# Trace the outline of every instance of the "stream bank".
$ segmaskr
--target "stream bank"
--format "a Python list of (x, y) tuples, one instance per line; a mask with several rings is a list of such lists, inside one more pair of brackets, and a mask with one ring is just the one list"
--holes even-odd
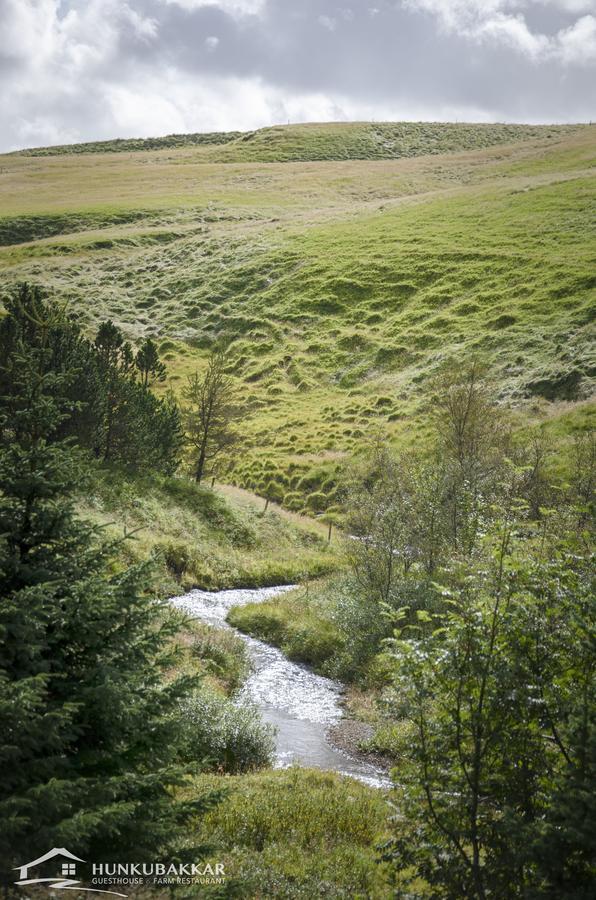
[[(318, 675), (302, 665), (291, 661), (278, 649), (233, 629), (246, 644), (252, 666), (252, 672), (237, 697), (238, 703), (249, 702), (258, 708), (263, 719), (276, 728), (275, 768), (284, 768), (294, 764), (334, 771), (357, 779), (371, 786), (387, 789), (392, 785), (386, 770), (356, 750), (356, 739), (350, 742), (346, 736), (352, 730), (343, 713), (343, 686), (337, 681)], [(232, 628), (225, 620), (232, 606), (264, 601), (292, 589), (293, 585), (255, 589), (237, 589), (212, 592), (196, 590), (170, 600), (175, 607), (215, 628)]]

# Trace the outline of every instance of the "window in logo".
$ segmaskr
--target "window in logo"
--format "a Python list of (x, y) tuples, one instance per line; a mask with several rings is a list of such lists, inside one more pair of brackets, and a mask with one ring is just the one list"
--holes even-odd
[(76, 875), (76, 865), (73, 863), (63, 863), (61, 869), (62, 875), (71, 877)]

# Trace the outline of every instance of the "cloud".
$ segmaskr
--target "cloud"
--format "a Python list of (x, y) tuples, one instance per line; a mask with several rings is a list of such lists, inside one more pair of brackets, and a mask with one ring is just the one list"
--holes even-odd
[(346, 0), (123, 0), (0, 0), (0, 149), (83, 140), (155, 135), (173, 131), (250, 129), (279, 122), (338, 119), (416, 119), (486, 121), (579, 121), (593, 116), (593, 64), (596, 57), (596, 18), (592, 2), (581, 0), (372, 0), (373, 5)]
[(212, 7), (234, 16), (241, 15), (257, 15), (262, 12), (266, 4), (266, 0), (161, 0), (167, 4), (177, 5), (187, 10), (194, 10), (204, 7)]
[(571, 25), (560, 29), (552, 35), (532, 30), (528, 25), (525, 14), (531, 4), (550, 7), (562, 13), (576, 13), (596, 9), (596, 0), (404, 0), (404, 6), (412, 11), (422, 11), (435, 16), (444, 30), (449, 33), (455, 33), (477, 43), (493, 43), (506, 45), (535, 61), (557, 60), (568, 66), (576, 65), (585, 66), (596, 65), (596, 49), (594, 45), (594, 31), (596, 20), (592, 15), (586, 15)]
[(573, 25), (559, 33), (558, 40), (557, 55), (567, 65), (577, 64), (592, 65), (596, 64), (596, 18), (590, 14), (581, 18)]

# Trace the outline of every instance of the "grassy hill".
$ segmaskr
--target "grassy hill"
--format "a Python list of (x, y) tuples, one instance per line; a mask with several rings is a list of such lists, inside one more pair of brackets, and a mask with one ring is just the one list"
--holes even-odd
[(0, 283), (4, 290), (23, 278), (45, 284), (82, 313), (90, 328), (108, 314), (135, 340), (154, 334), (169, 365), (170, 383), (176, 390), (202, 361), (213, 340), (232, 341), (234, 368), (246, 396), (245, 448), (230, 477), (260, 494), (271, 492), (291, 508), (317, 512), (334, 502), (334, 470), (360, 446), (371, 425), (386, 429), (394, 442), (416, 443), (423, 437), (429, 378), (445, 358), (481, 353), (491, 365), (501, 397), (518, 407), (521, 420), (569, 432), (593, 418), (594, 355), (596, 127), (353, 124), (263, 129), (222, 143), (103, 153), (64, 153), (41, 157), (23, 154), (0, 157)]
[(29, 156), (45, 156), (88, 153), (125, 152), (196, 146), (205, 147), (204, 160), (214, 162), (266, 162), (392, 159), (481, 148), (538, 138), (554, 139), (576, 131), (578, 126), (560, 125), (471, 124), (394, 122), (312, 123), (290, 126), (272, 126), (248, 132), (225, 132), (178, 134), (140, 139), (121, 139), (26, 149), (16, 153)]

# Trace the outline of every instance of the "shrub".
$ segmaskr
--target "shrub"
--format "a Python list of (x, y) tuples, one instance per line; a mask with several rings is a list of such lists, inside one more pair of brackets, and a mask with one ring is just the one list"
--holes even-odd
[(246, 645), (238, 635), (229, 630), (212, 628), (197, 621), (193, 621), (195, 637), (192, 646), (192, 654), (202, 662), (205, 670), (220, 681), (228, 693), (236, 690), (241, 686), (248, 673), (250, 666), (247, 653)]
[(246, 772), (270, 765), (275, 748), (274, 729), (262, 722), (256, 709), (245, 702), (240, 707), (229, 699), (203, 689), (184, 702), (181, 709), (183, 739), (189, 761), (203, 757), (212, 768), (229, 773)]

